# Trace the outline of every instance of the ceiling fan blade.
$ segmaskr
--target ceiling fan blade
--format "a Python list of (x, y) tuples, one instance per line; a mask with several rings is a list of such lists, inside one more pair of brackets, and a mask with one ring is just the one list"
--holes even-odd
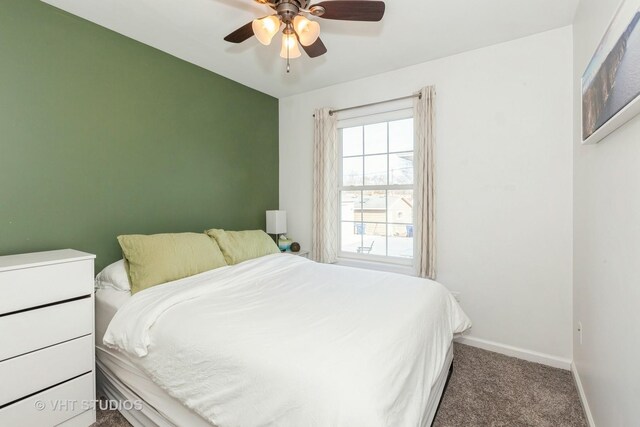
[(349, 0), (336, 0), (332, 1), (323, 1), (312, 6), (312, 7), (319, 6), (323, 7), (326, 11), (318, 17), (326, 19), (356, 21), (366, 21), (375, 22), (379, 21), (383, 18), (385, 11), (385, 3), (381, 1)]
[(224, 40), (228, 42), (235, 43), (241, 43), (253, 36), (254, 34), (252, 26), (252, 22), (250, 22), (245, 25), (239, 28), (225, 37)]
[(327, 48), (319, 37), (314, 43), (308, 46), (301, 45), (310, 58), (315, 58), (327, 53)]

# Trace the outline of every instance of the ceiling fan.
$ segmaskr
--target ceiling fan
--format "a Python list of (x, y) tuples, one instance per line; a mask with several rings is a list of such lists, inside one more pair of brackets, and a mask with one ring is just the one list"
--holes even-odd
[(284, 25), (280, 56), (287, 59), (287, 72), (291, 71), (289, 60), (301, 56), (298, 44), (302, 45), (303, 50), (312, 58), (318, 57), (326, 53), (327, 49), (319, 37), (320, 31), (320, 26), (317, 22), (307, 19), (306, 15), (326, 19), (336, 20), (377, 22), (383, 18), (385, 11), (385, 3), (381, 1), (359, 0), (332, 0), (310, 5), (312, 0), (254, 0), (259, 3), (270, 7), (276, 13), (252, 21), (226, 36), (224, 40), (233, 43), (241, 43), (255, 35), (259, 42), (265, 45), (269, 45), (274, 37)]

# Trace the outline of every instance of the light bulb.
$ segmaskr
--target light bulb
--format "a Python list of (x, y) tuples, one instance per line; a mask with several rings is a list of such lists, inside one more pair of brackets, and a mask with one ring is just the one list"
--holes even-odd
[[(296, 38), (294, 34), (283, 34), (282, 41), (282, 48), (280, 54), (281, 58), (287, 58), (287, 57), (292, 59), (300, 57), (301, 55)], [(286, 53), (288, 49), (288, 54)]]
[(269, 16), (261, 19), (257, 19), (252, 22), (252, 27), (254, 34), (261, 44), (265, 45), (269, 45), (271, 42), (275, 34), (279, 31), (280, 25), (280, 19), (276, 16)]
[(294, 19), (293, 23), (295, 30), (299, 37), (300, 43), (304, 46), (309, 46), (313, 44), (318, 38), (320, 33), (320, 25), (316, 22), (308, 19), (298, 14)]

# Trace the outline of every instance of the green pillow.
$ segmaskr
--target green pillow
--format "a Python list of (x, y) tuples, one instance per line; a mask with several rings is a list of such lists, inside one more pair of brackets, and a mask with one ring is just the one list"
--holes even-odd
[(132, 294), (156, 285), (191, 276), (203, 272), (227, 265), (224, 257), (217, 244), (205, 234), (197, 233), (178, 233), (176, 234), (137, 235), (122, 235), (117, 237), (125, 258), (130, 281)]
[(280, 253), (280, 250), (271, 237), (262, 230), (228, 231), (217, 229), (206, 230), (206, 234), (216, 241), (222, 251), (227, 264), (232, 265), (248, 260), (271, 254)]

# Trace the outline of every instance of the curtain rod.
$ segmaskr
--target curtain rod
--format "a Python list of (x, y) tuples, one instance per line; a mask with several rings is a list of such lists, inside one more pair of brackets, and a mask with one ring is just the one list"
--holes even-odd
[[(388, 100), (375, 102), (367, 104), (355, 106), (334, 110), (329, 110), (329, 115), (332, 115), (341, 112), (362, 108), (379, 105), (381, 104), (404, 100), (408, 99), (417, 98), (422, 99), (422, 93), (420, 93)], [(312, 115), (315, 117), (315, 114)]]

